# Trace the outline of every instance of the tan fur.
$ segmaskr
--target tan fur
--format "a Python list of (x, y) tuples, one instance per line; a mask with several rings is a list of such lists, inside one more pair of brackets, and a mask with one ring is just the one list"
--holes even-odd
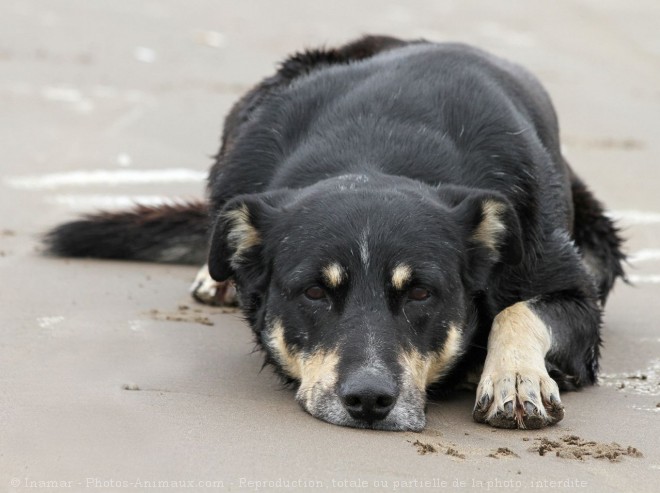
[(516, 417), (518, 427), (524, 427), (520, 406), (525, 402), (532, 402), (536, 405), (541, 416), (547, 419), (547, 413), (543, 403), (548, 401), (551, 394), (559, 395), (556, 383), (549, 377), (545, 364), (545, 356), (549, 350), (552, 342), (550, 329), (532, 310), (528, 302), (519, 302), (502, 311), (495, 317), (488, 341), (488, 352), (477, 394), (478, 398), (485, 393), (493, 397), (493, 402), (487, 415), (487, 420), (493, 418), (509, 400), (518, 404)]
[(392, 270), (392, 284), (396, 290), (400, 290), (404, 287), (407, 282), (410, 281), (412, 274), (412, 270), (409, 265), (403, 264), (399, 264)]
[(337, 381), (337, 373), (336, 369), (339, 360), (339, 356), (336, 350), (331, 351), (318, 351), (306, 357), (303, 362), (302, 367), (302, 379), (296, 397), (300, 401), (309, 409), (315, 405), (315, 401), (320, 395), (327, 394), (333, 388)]
[(328, 265), (323, 269), (322, 273), (325, 280), (328, 286), (332, 288), (336, 288), (340, 286), (344, 278), (344, 270), (340, 264), (335, 262)]
[(239, 262), (243, 259), (243, 254), (251, 248), (261, 243), (261, 239), (258, 231), (251, 223), (249, 210), (244, 203), (242, 206), (226, 213), (226, 217), (231, 220), (232, 224), (228, 236), (228, 240), (230, 244), (235, 250), (235, 252), (231, 259), (232, 264)]
[(315, 405), (315, 401), (319, 396), (331, 391), (337, 380), (337, 373), (336, 369), (339, 359), (337, 350), (325, 351), (317, 351), (310, 354), (303, 354), (294, 350), (287, 345), (284, 335), (284, 324), (277, 318), (265, 338), (265, 343), (285, 374), (301, 382), (296, 397), (308, 410)]
[(288, 347), (284, 337), (284, 327), (281, 321), (277, 318), (265, 338), (265, 343), (271, 351), (271, 353), (275, 358), (284, 372), (289, 376), (298, 380), (302, 380), (303, 370), (303, 359), (299, 353)]
[[(530, 308), (527, 302), (519, 302), (505, 309), (495, 317), (488, 341), (488, 355), (495, 357), (491, 361), (487, 358), (484, 369), (494, 365), (507, 367), (536, 365), (541, 364), (545, 367), (544, 358), (550, 348), (551, 338), (548, 327), (544, 323)], [(537, 361), (530, 361), (533, 357)]]
[(483, 218), (481, 222), (474, 231), (473, 239), (483, 244), (492, 251), (497, 252), (499, 239), (502, 234), (506, 229), (501, 217), (505, 207), (503, 204), (493, 200), (485, 200), (482, 205), (483, 214)]
[(438, 351), (423, 355), (418, 350), (414, 349), (403, 352), (400, 357), (400, 363), (403, 367), (405, 372), (411, 374), (413, 380), (420, 391), (424, 392), (428, 386), (437, 381), (449, 371), (461, 352), (461, 346), (462, 334), (459, 328), (455, 325), (450, 325), (446, 340), (442, 348)]

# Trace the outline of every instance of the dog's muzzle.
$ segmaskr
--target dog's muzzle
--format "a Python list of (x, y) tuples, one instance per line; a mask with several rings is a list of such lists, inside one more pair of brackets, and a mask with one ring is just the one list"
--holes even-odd
[(312, 386), (298, 388), (297, 399), (302, 407), (312, 415), (327, 422), (343, 426), (393, 431), (421, 431), (426, 423), (425, 410), (426, 396), (405, 373), (399, 383), (389, 374), (363, 368), (355, 370), (333, 385), (329, 385), (322, 379)]

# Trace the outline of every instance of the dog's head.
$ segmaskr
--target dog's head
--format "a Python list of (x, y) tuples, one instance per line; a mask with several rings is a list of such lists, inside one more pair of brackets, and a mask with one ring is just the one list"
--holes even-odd
[(454, 187), (432, 187), (400, 177), (347, 175), (326, 180), (307, 188), (240, 196), (231, 200), (217, 217), (212, 237), (208, 270), (216, 281), (234, 277), (243, 308), (270, 360), (283, 375), (299, 383), (296, 398), (310, 414), (334, 424), (391, 430), (421, 430), (425, 424), (426, 388), (449, 372), (465, 350), (475, 328), (470, 297), (483, 288), (495, 262), (518, 263), (522, 255), (519, 223), (511, 206), (502, 196)]

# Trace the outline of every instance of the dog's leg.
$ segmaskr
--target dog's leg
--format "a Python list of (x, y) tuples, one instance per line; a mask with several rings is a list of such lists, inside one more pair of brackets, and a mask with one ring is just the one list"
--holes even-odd
[(549, 375), (545, 366), (545, 357), (551, 347), (552, 339), (550, 329), (532, 309), (530, 302), (519, 302), (502, 311), (495, 317), (488, 340), (488, 350), (484, 368), (477, 391), (477, 399), (473, 415), (476, 421), (483, 422), (502, 428), (539, 428), (563, 419), (563, 408), (560, 401), (558, 386)]
[(193, 298), (202, 303), (217, 306), (235, 306), (237, 303), (236, 289), (232, 281), (219, 282), (212, 279), (209, 273), (207, 265), (204, 265), (199, 271), (190, 289)]
[(564, 389), (594, 382), (597, 367), (599, 338), (600, 312), (595, 302), (567, 296), (556, 295), (514, 304), (501, 312), (495, 317), (488, 340), (488, 350), (483, 372), (479, 383), (473, 416), (476, 421), (503, 428), (539, 428), (559, 422), (565, 416), (557, 382), (548, 374), (549, 367)]

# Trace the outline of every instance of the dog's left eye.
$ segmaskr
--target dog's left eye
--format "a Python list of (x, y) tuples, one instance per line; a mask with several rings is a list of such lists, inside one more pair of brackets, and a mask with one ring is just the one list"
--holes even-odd
[(315, 285), (306, 289), (304, 293), (307, 298), (314, 301), (324, 299), (326, 296), (325, 290), (319, 286)]
[(416, 301), (423, 301), (427, 299), (431, 296), (431, 292), (427, 289), (422, 287), (413, 287), (409, 289), (407, 296), (409, 300)]

